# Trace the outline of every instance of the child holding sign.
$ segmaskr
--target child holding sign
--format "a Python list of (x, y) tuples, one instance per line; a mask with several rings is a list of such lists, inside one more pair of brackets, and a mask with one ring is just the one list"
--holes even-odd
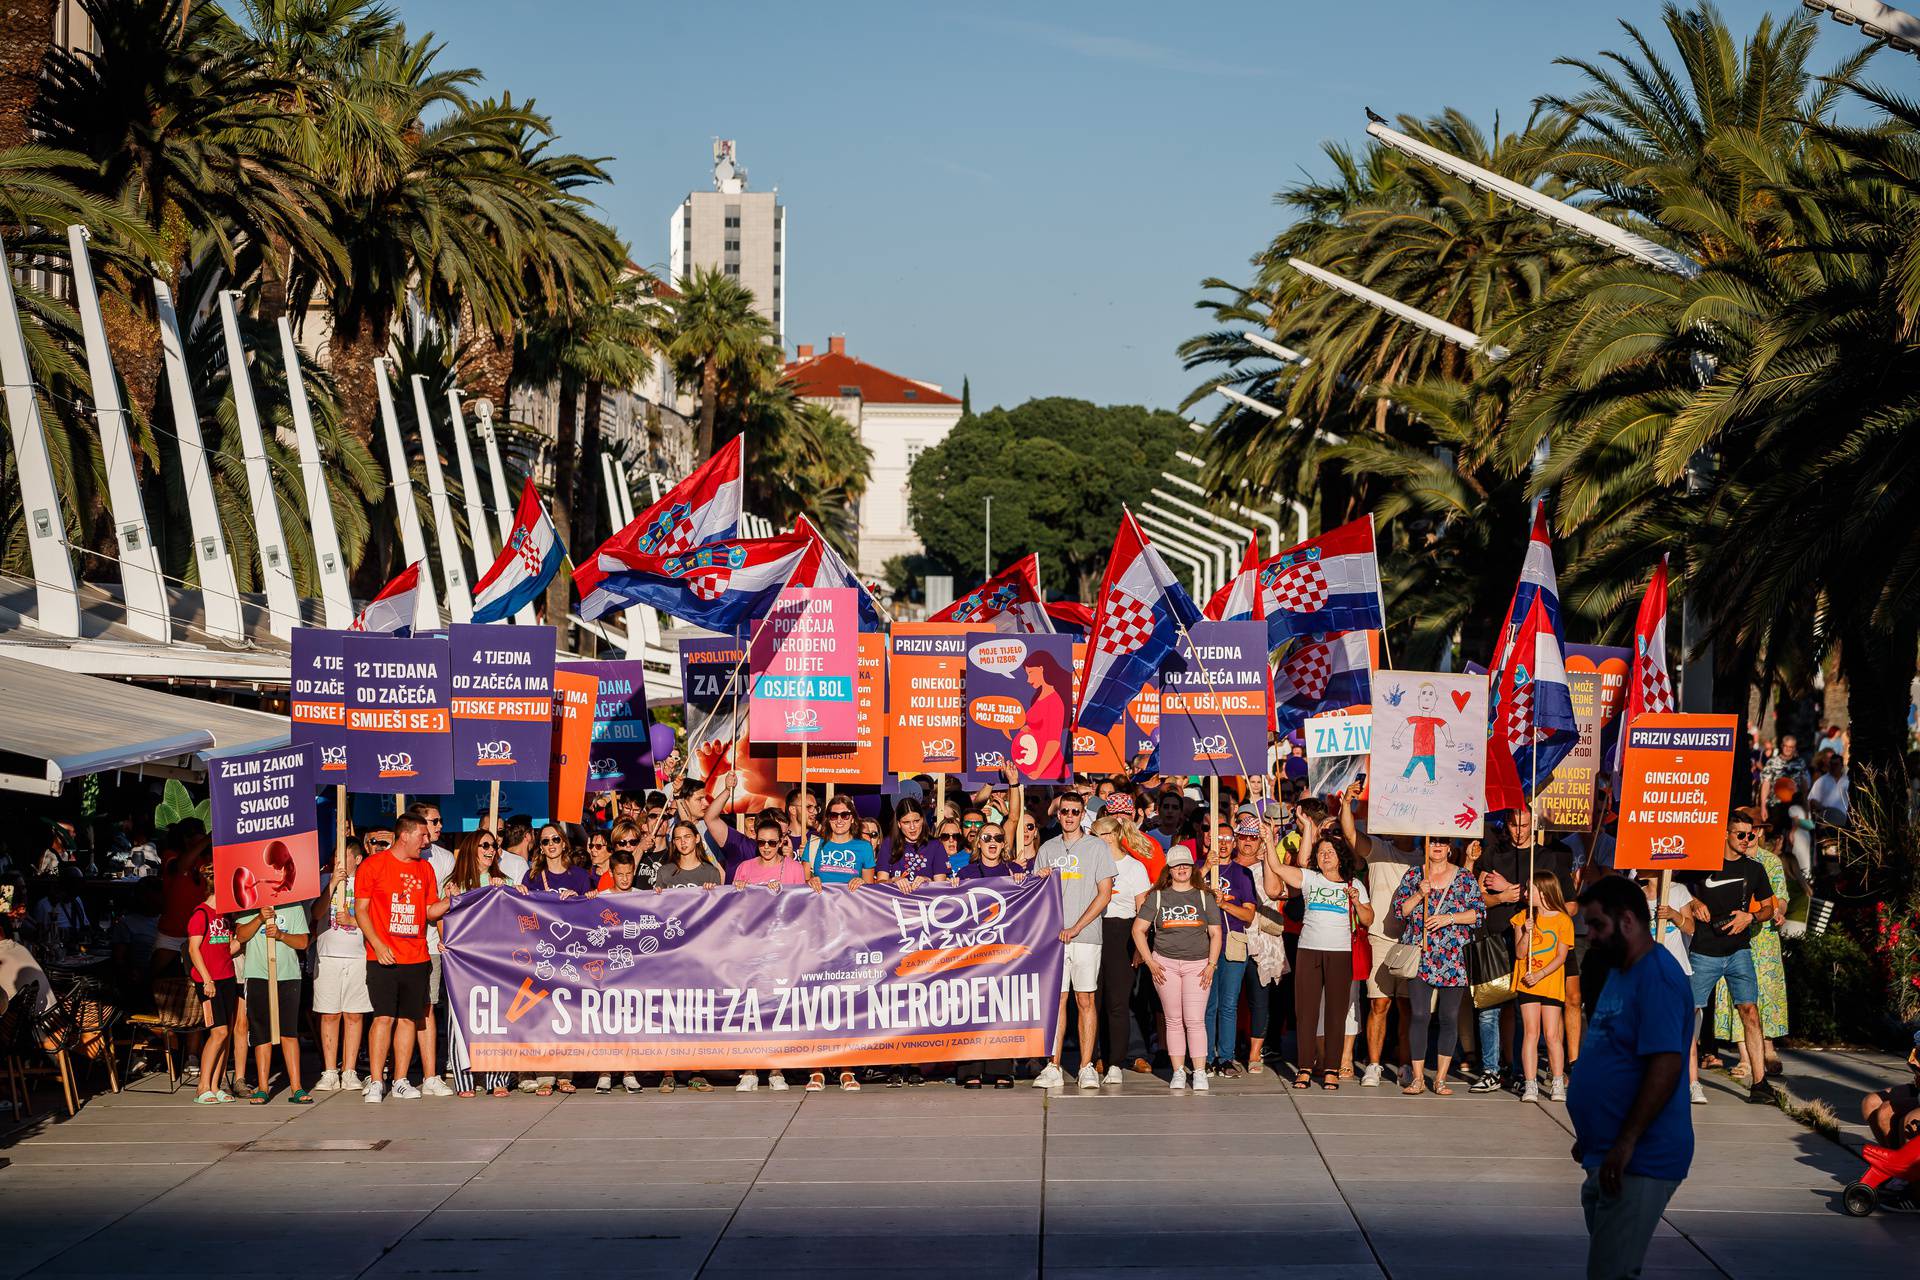
[(1565, 967), (1573, 942), (1573, 927), (1556, 872), (1542, 869), (1533, 874), (1528, 897), (1530, 912), (1516, 916), (1513, 925), (1517, 936), (1513, 985), (1522, 1022), (1522, 1049), (1519, 1061), (1525, 1081), (1522, 1101), (1538, 1101), (1539, 1089), (1536, 1076), (1539, 1041), (1544, 1023), (1551, 1074), (1550, 1099), (1565, 1101), (1565, 1047), (1562, 1036), (1567, 977)]

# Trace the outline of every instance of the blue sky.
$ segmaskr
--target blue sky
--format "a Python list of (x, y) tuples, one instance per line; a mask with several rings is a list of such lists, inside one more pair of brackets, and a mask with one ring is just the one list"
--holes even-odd
[[(712, 137), (734, 137), (754, 190), (778, 186), (789, 212), (788, 345), (844, 332), (853, 355), (954, 390), (969, 375), (977, 407), (1051, 394), (1173, 407), (1191, 386), (1173, 347), (1202, 326), (1199, 280), (1245, 277), (1247, 260), (1282, 224), (1271, 194), (1309, 173), (1324, 175), (1323, 140), (1361, 138), (1366, 105), (1390, 116), (1457, 106), (1484, 122), (1520, 123), (1536, 94), (1571, 88), (1573, 73), (1552, 59), (1627, 47), (1620, 17), (1655, 33), (1658, 0), (1380, 0), (1340, 3), (873, 4), (637, 4), (598, 0), (395, 0), (411, 28), (439, 33), (449, 62), (488, 72), (487, 90), (534, 98), (554, 119), (567, 149), (611, 157), (615, 183), (600, 203), (642, 264), (665, 264), (667, 217), (689, 189), (708, 189)], [(1802, 11), (1797, 0), (1723, 0), (1735, 31)], [(1857, 46), (1858, 34), (1823, 19), (1817, 65), (1824, 68)], [(1878, 77), (1902, 84), (1913, 63), (1886, 53)]]

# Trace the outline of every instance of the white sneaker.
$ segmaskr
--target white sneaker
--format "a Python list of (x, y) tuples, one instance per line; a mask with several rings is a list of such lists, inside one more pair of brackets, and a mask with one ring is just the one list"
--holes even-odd
[(521, 1092), (531, 1094), (536, 1093), (539, 1086), (536, 1077), (528, 1076), (521, 1080), (518, 1087)]
[(329, 1092), (338, 1091), (341, 1087), (341, 1078), (339, 1072), (335, 1070), (327, 1070), (322, 1073), (314, 1086), (314, 1092)]
[(1084, 1064), (1077, 1076), (1077, 1086), (1082, 1089), (1099, 1089), (1101, 1082), (1100, 1075), (1094, 1066), (1090, 1064)]
[(596, 1078), (595, 1091), (600, 1094), (611, 1093), (612, 1081), (610, 1074), (603, 1073)]
[(378, 1080), (369, 1080), (364, 1088), (363, 1101), (370, 1104), (377, 1104), (383, 1101), (385, 1091), (383, 1083)]
[(789, 1089), (789, 1084), (783, 1071), (773, 1070), (768, 1073), (768, 1084), (770, 1089), (774, 1091), (785, 1091)]
[(643, 1091), (642, 1085), (633, 1074), (629, 1073), (622, 1076), (622, 1086), (628, 1094), (637, 1094)]
[(1531, 1079), (1526, 1082), (1521, 1099), (1524, 1102), (1538, 1102), (1540, 1098), (1540, 1089), (1537, 1081)]
[(1364, 1071), (1360, 1082), (1362, 1087), (1377, 1088), (1381, 1085), (1382, 1069), (1379, 1063), (1374, 1063), (1367, 1066)]
[(1196, 1091), (1207, 1091), (1210, 1087), (1207, 1073), (1203, 1071), (1194, 1074), (1191, 1079), (1191, 1088)]
[(1063, 1087), (1065, 1083), (1064, 1073), (1058, 1064), (1048, 1063), (1035, 1077), (1031, 1083), (1034, 1088), (1048, 1088)]
[(391, 1090), (391, 1097), (400, 1100), (417, 1100), (423, 1095), (420, 1090), (404, 1079), (395, 1083)]
[(1121, 1068), (1117, 1065), (1110, 1066), (1103, 1079), (1102, 1083), (1107, 1086), (1119, 1086), (1123, 1084), (1123, 1078)]
[(419, 1089), (420, 1095), (435, 1097), (449, 1097), (454, 1096), (454, 1091), (439, 1075), (425, 1077)]
[(736, 1086), (736, 1092), (751, 1092), (757, 1090), (760, 1082), (757, 1073), (750, 1072), (742, 1074)]
[(1697, 1081), (1690, 1083), (1690, 1100), (1692, 1105), (1707, 1105), (1707, 1098), (1703, 1088)]
[(1169, 1090), (1185, 1090), (1187, 1086), (1187, 1074), (1185, 1070), (1180, 1068), (1174, 1068), (1169, 1084)]
[(347, 1069), (340, 1073), (340, 1087), (344, 1090), (351, 1090), (364, 1088), (362, 1078), (353, 1069)]
[(1565, 1102), (1567, 1095), (1565, 1078), (1556, 1076), (1552, 1078), (1550, 1083), (1549, 1100), (1556, 1102)]

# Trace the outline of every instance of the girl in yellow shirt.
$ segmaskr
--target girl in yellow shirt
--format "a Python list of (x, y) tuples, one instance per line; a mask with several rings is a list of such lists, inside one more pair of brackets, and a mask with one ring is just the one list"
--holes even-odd
[(1552, 1101), (1565, 1101), (1565, 1048), (1563, 1038), (1563, 1006), (1566, 994), (1565, 964), (1574, 939), (1573, 925), (1556, 874), (1550, 870), (1536, 871), (1529, 890), (1529, 912), (1515, 917), (1516, 942), (1513, 986), (1522, 1023), (1522, 1049), (1519, 1061), (1526, 1080), (1522, 1101), (1538, 1101), (1537, 1052), (1544, 1023), (1551, 1076), (1550, 1097)]

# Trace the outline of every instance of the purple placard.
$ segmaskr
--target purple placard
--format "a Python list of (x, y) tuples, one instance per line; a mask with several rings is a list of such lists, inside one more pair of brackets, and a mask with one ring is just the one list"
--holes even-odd
[(455, 779), (468, 780), (546, 782), (551, 762), (552, 707), (555, 642), (552, 627), (485, 624), (453, 624), (449, 633), (452, 730)]
[(345, 781), (347, 749), (345, 722), (345, 682), (341, 647), (346, 631), (299, 627), (293, 630), (290, 690), (290, 742), (312, 744), (323, 784)]
[(646, 706), (646, 684), (644, 664), (638, 660), (561, 663), (561, 669), (594, 675), (599, 681), (587, 780), (588, 792), (645, 789), (657, 786), (650, 737), (651, 719)]
[(1052, 1045), (1062, 961), (1060, 890), (1050, 877), (956, 887), (928, 886), (907, 895), (887, 884), (854, 891), (708, 892), (690, 888), (577, 898), (490, 888), (459, 895), (443, 926), (445, 975), (475, 1071), (666, 1070), (808, 1068), (1046, 1056)]
[(1021, 784), (1063, 782), (1071, 765), (1072, 675), (1073, 638), (1062, 634), (1010, 635), (984, 632), (968, 635), (963, 692), (965, 711), (963, 767), (968, 774), (997, 773), (1005, 763), (1016, 765)]
[(437, 795), (452, 792), (454, 782), (450, 712), (450, 645), (445, 637), (398, 637), (381, 634), (351, 633), (343, 639), (347, 694), (348, 767), (346, 783), (354, 791)]
[(1246, 776), (1266, 773), (1268, 715), (1266, 674), (1267, 634), (1264, 621), (1202, 621), (1177, 639), (1175, 651), (1160, 671), (1159, 770), (1172, 775)]
[(225, 914), (315, 898), (320, 892), (315, 787), (314, 748), (304, 742), (248, 755), (217, 757), (209, 761), (210, 833), (213, 845), (215, 908)]

